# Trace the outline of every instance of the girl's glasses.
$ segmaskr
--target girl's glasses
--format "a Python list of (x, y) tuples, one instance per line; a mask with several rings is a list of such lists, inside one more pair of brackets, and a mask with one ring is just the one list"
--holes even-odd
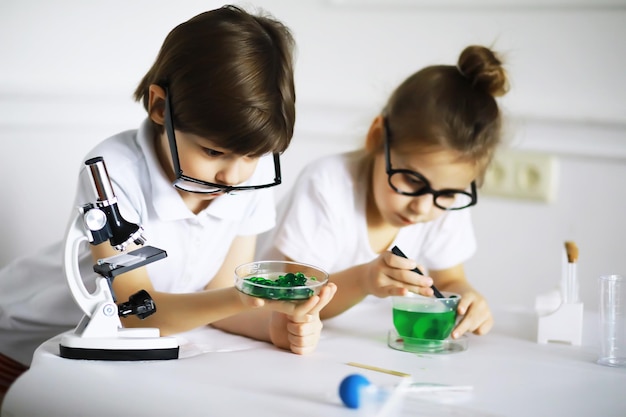
[(476, 183), (472, 181), (469, 191), (450, 189), (436, 190), (432, 189), (429, 182), (424, 176), (417, 172), (406, 169), (395, 169), (391, 168), (390, 153), (391, 132), (387, 118), (383, 119), (385, 135), (384, 146), (386, 162), (386, 172), (388, 176), (388, 183), (394, 191), (400, 194), (410, 196), (419, 196), (432, 193), (434, 205), (443, 210), (460, 210), (475, 205), (477, 202)]
[(232, 193), (244, 191), (249, 191), (272, 187), (281, 184), (281, 174), (279, 154), (273, 152), (274, 170), (274, 181), (271, 183), (257, 185), (231, 186), (209, 182), (188, 176), (182, 172), (180, 164), (173, 123), (173, 114), (168, 89), (165, 87), (165, 128), (172, 157), (174, 171), (176, 178), (173, 184), (178, 189), (189, 192), (203, 194), (226, 193)]

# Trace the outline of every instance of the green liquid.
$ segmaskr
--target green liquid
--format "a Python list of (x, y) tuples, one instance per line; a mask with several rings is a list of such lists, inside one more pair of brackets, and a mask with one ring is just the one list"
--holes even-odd
[(393, 320), (394, 326), (400, 336), (418, 339), (439, 340), (444, 340), (449, 336), (455, 324), (456, 318), (456, 311), (452, 310), (444, 312), (419, 312), (403, 310), (393, 308)]

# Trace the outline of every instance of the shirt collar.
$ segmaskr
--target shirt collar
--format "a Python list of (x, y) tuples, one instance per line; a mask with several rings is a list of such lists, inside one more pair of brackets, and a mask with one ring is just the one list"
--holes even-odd
[(188, 208), (164, 172), (159, 162), (155, 147), (155, 133), (150, 119), (146, 118), (140, 126), (137, 135), (137, 141), (144, 155), (149, 176), (148, 180), (150, 189), (152, 203), (158, 217), (163, 220), (175, 220), (195, 217), (194, 215)]

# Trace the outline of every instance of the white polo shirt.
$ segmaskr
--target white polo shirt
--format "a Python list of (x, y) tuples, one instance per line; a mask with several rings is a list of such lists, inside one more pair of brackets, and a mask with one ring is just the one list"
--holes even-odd
[[(320, 267), (330, 273), (341, 271), (353, 266), (370, 262), (378, 256), (372, 249), (369, 243), (365, 211), (369, 178), (362, 165), (363, 151), (359, 151), (336, 155), (327, 156), (307, 165), (288, 194), (278, 205), (277, 227), (259, 237), (258, 259), (279, 259), (284, 255), (292, 259)], [(434, 221), (412, 225), (402, 228), (389, 248), (396, 245), (409, 257), (416, 260), (430, 271), (448, 268), (464, 262), (474, 254), (476, 245), (469, 209), (455, 211), (448, 211)]]
[[(275, 202), (272, 188), (218, 197), (203, 211), (196, 215), (190, 211), (159, 165), (155, 151), (151, 124), (146, 119), (138, 130), (126, 131), (103, 141), (85, 156), (84, 160), (98, 156), (103, 157), (109, 175), (122, 217), (130, 222), (141, 224), (145, 230), (146, 244), (165, 250), (168, 256), (146, 266), (155, 290), (173, 293), (192, 292), (202, 290), (220, 268), (235, 237), (260, 234), (275, 225)], [(74, 300), (68, 287), (62, 264), (64, 240), (60, 241), (37, 254), (16, 260), (0, 270), (0, 353), (28, 365), (37, 346), (52, 337), (77, 325), (83, 313)], [(95, 201), (96, 197), (85, 164), (81, 164), (75, 203), (76, 208)], [(97, 275), (94, 271), (88, 243), (80, 249), (79, 264), (83, 281), (90, 292), (94, 289)], [(273, 159), (269, 156), (261, 158), (254, 174), (246, 183), (255, 184), (271, 182), (274, 178)], [(77, 208), (71, 216), (72, 222), (78, 212)]]

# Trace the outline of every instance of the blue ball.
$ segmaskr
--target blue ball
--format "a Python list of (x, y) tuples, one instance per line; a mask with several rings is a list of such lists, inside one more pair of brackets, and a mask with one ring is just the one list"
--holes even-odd
[(339, 395), (345, 406), (354, 409), (358, 408), (361, 404), (361, 390), (371, 384), (369, 380), (360, 374), (351, 374), (344, 378), (340, 384), (339, 389)]

